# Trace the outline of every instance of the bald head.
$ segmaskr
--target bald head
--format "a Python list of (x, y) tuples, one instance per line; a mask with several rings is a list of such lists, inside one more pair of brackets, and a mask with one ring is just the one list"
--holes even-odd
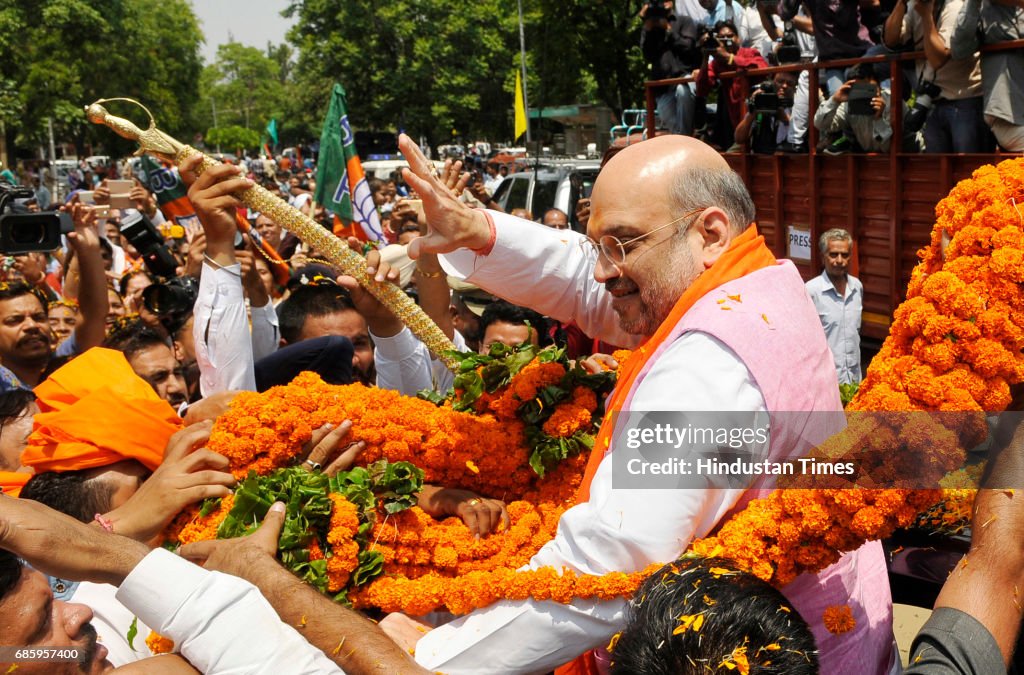
[(706, 169), (724, 171), (730, 170), (729, 166), (719, 153), (710, 146), (693, 137), (671, 134), (656, 137), (643, 142), (628, 146), (611, 158), (605, 167), (610, 169), (632, 171), (647, 177), (662, 173), (675, 173), (690, 167), (702, 167)]
[(754, 207), (748, 191), (742, 181), (720, 154), (708, 145), (692, 137), (677, 135), (664, 135), (627, 147), (610, 159), (598, 178), (594, 190), (593, 211), (599, 209), (599, 195), (613, 180), (634, 196), (635, 201), (657, 202), (665, 206), (673, 213), (680, 214), (699, 208), (718, 207), (727, 215), (733, 233), (743, 232), (753, 221), (755, 216)]

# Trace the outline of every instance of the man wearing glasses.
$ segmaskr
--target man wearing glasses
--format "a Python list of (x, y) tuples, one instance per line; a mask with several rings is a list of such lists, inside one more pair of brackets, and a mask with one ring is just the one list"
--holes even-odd
[[(799, 274), (789, 261), (776, 261), (754, 226), (754, 205), (743, 183), (716, 151), (692, 138), (670, 134), (627, 147), (606, 164), (593, 188), (588, 237), (461, 205), (446, 193), (417, 147), (403, 135), (399, 144), (412, 170), (404, 177), (423, 199), (430, 231), (410, 244), (410, 254), (438, 253), (446, 272), (560, 321), (575, 321), (585, 333), (612, 343), (639, 347), (619, 369), (618, 385), (605, 404), (612, 413), (604, 422), (574, 507), (561, 516), (557, 536), (537, 553), (528, 566), (565, 568), (584, 574), (639, 571), (651, 563), (676, 560), (693, 538), (706, 536), (726, 514), (755, 495), (741, 487), (720, 488), (711, 478), (699, 478), (695, 487), (652, 490), (650, 475), (631, 485), (612, 458), (631, 447), (627, 440), (645, 411), (666, 411), (700, 421), (715, 412), (773, 414), (769, 440), (746, 443), (737, 451), (775, 458), (791, 457), (801, 442), (787, 425), (776, 422), (775, 411), (840, 412), (830, 352)], [(406, 642), (427, 670), (482, 673), (544, 672), (603, 645), (624, 625), (626, 600), (578, 600), (570, 605), (532, 601), (496, 603)], [(817, 575), (803, 575), (781, 590), (814, 628), (823, 673), (882, 675), (893, 667), (891, 603), (881, 546), (875, 541)], [(847, 603), (856, 615), (856, 629), (838, 638), (826, 632), (820, 619), (826, 606)], [(392, 636), (410, 635), (398, 615), (380, 624)], [(696, 450), (685, 443), (677, 449), (681, 458)], [(577, 661), (573, 673), (592, 672)]]

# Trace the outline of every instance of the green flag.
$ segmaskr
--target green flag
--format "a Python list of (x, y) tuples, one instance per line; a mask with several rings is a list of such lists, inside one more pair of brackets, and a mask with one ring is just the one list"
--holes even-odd
[(267, 134), (272, 141), (275, 146), (279, 143), (278, 138), (277, 124), (276, 119), (272, 119), (268, 123), (265, 130)]
[(377, 211), (355, 147), (353, 134), (349, 125), (345, 92), (341, 85), (336, 83), (333, 88), (330, 103), (321, 134), (314, 200), (331, 211), (345, 223), (357, 222), (361, 227), (363, 238), (368, 241), (385, 242)]

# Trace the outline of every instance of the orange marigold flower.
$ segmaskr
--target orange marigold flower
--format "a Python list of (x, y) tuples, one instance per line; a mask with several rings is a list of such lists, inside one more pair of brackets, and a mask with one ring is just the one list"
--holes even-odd
[(839, 635), (846, 633), (854, 629), (856, 622), (853, 616), (851, 608), (847, 605), (839, 605), (835, 606), (830, 606), (825, 609), (823, 616), (823, 622), (827, 630), (832, 634)]
[(175, 644), (173, 640), (164, 637), (153, 631), (151, 631), (146, 639), (147, 646), (153, 655), (169, 653), (173, 652)]

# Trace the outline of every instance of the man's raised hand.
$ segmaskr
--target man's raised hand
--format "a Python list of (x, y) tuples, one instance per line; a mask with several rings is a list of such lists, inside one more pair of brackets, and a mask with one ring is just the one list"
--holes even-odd
[(484, 214), (470, 208), (456, 198), (448, 187), (435, 173), (432, 164), (408, 135), (400, 134), (399, 147), (410, 167), (403, 170), (403, 177), (422, 199), (428, 225), (427, 234), (412, 241), (409, 246), (409, 256), (415, 260), (422, 253), (448, 253), (460, 248), (479, 249), (485, 247), (490, 239), (490, 227)]
[(238, 167), (228, 164), (220, 164), (209, 168), (197, 177), (195, 171), (203, 159), (197, 155), (187, 159), (180, 165), (180, 174), (183, 180), (188, 186), (188, 196), (194, 207), (206, 234), (208, 248), (233, 248), (236, 225), (236, 210), (240, 203), (235, 195), (253, 187), (252, 181), (239, 175)]

